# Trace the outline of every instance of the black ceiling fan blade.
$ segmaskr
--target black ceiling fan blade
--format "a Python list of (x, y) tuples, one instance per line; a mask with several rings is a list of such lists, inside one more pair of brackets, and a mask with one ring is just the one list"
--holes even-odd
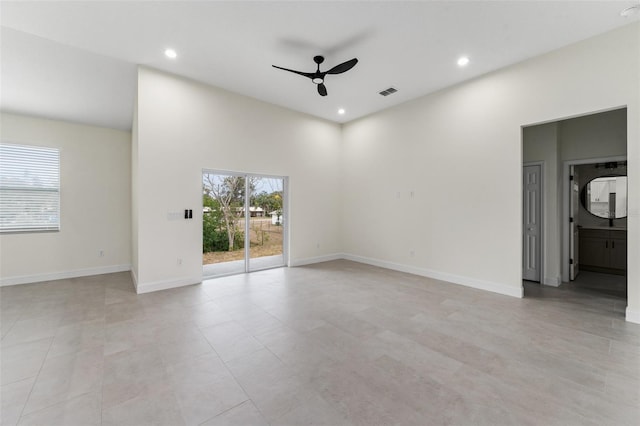
[(320, 71), (320, 66), (324, 60), (323, 56), (318, 55), (314, 57), (314, 61), (317, 65), (316, 71), (312, 73), (299, 71), (286, 68), (274, 65), (272, 67), (293, 73), (298, 74), (311, 79), (313, 83), (317, 85), (317, 91), (320, 96), (327, 96), (327, 89), (324, 83), (324, 79), (327, 74), (338, 74), (346, 72), (355, 66), (358, 62), (357, 57), (335, 66), (327, 71), (323, 72)]
[(327, 74), (338, 74), (343, 73), (349, 70), (355, 66), (357, 64), (358, 60), (357, 58), (354, 58), (350, 60), (333, 67), (329, 70), (324, 73)]
[(283, 70), (301, 75), (312, 79), (315, 74), (316, 73), (310, 73), (298, 71), (281, 67), (274, 65), (272, 65), (272, 67)]

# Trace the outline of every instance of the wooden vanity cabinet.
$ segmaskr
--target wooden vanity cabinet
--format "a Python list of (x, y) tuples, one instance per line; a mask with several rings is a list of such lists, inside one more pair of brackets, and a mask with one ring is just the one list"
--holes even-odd
[(626, 271), (627, 267), (627, 242), (626, 231), (610, 231), (611, 239), (612, 244), (610, 252), (610, 267), (614, 269), (622, 270), (623, 275)]
[(594, 229), (585, 228), (580, 229), (579, 240), (580, 268), (586, 270), (624, 275), (627, 268), (627, 239), (625, 230), (603, 229)]

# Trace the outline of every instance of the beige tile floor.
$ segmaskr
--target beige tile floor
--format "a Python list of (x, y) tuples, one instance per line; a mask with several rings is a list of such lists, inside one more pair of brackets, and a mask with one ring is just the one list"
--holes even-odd
[(351, 425), (638, 425), (640, 414), (640, 326), (624, 322), (625, 299), (585, 292), (527, 284), (525, 299), (516, 299), (346, 261), (338, 261), (306, 267), (277, 269), (207, 281), (200, 285), (136, 296), (128, 273), (122, 273), (1, 288), (1, 379), (2, 425)]

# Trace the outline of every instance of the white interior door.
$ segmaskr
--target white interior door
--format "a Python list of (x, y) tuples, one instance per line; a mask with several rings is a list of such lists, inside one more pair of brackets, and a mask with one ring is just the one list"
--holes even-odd
[(570, 279), (571, 281), (575, 280), (579, 272), (579, 234), (578, 223), (579, 201), (579, 185), (578, 172), (575, 166), (571, 165), (570, 170), (570, 249), (569, 261)]
[(541, 272), (541, 234), (542, 230), (541, 217), (541, 165), (531, 165), (523, 167), (523, 279), (540, 282)]

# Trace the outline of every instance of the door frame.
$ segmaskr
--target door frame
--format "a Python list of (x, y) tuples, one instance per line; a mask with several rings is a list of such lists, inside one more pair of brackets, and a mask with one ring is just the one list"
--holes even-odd
[[(245, 198), (244, 202), (245, 216), (245, 220), (244, 269), (242, 273), (246, 273), (269, 269), (273, 269), (283, 267), (288, 267), (290, 263), (289, 254), (289, 176), (284, 176), (233, 171), (216, 169), (202, 168), (200, 176), (200, 190), (202, 193), (202, 175), (207, 174), (212, 174), (228, 176), (243, 177), (270, 178), (283, 180), (283, 241), (282, 245), (283, 255), (283, 265), (276, 266), (258, 269), (250, 270), (250, 244), (246, 244), (249, 237), (249, 232), (250, 223), (246, 216), (250, 214), (250, 197), (248, 184), (248, 180), (245, 180)], [(202, 277), (207, 279), (240, 274), (236, 272), (226, 274), (216, 275), (212, 277)], [(200, 233), (202, 234), (202, 229), (203, 225), (201, 222)]]
[[(524, 180), (524, 167), (529, 166), (540, 166), (540, 212), (541, 210), (540, 219), (540, 241), (539, 245), (540, 249), (540, 257), (539, 261), (540, 269), (540, 279), (539, 283), (543, 284), (547, 283), (544, 274), (546, 267), (546, 249), (545, 245), (546, 241), (545, 234), (546, 211), (545, 206), (545, 168), (546, 166), (545, 161), (529, 161), (522, 163), (521, 176), (521, 187), (523, 184)], [(521, 227), (522, 225), (521, 232), (522, 237), (521, 246), (524, 244), (524, 223), (522, 219), (524, 218), (524, 208), (522, 210)], [(525, 193), (522, 187), (522, 202), (524, 207), (524, 201)]]
[(563, 174), (562, 179), (563, 183), (562, 196), (562, 221), (561, 225), (562, 239), (562, 252), (561, 273), (563, 282), (569, 282), (570, 274), (570, 267), (569, 263), (570, 253), (570, 237), (571, 227), (568, 226), (570, 217), (570, 186), (569, 182), (570, 174), (570, 166), (619, 161), (627, 161), (627, 155), (621, 156), (599, 157), (576, 160), (567, 160), (563, 162)]

